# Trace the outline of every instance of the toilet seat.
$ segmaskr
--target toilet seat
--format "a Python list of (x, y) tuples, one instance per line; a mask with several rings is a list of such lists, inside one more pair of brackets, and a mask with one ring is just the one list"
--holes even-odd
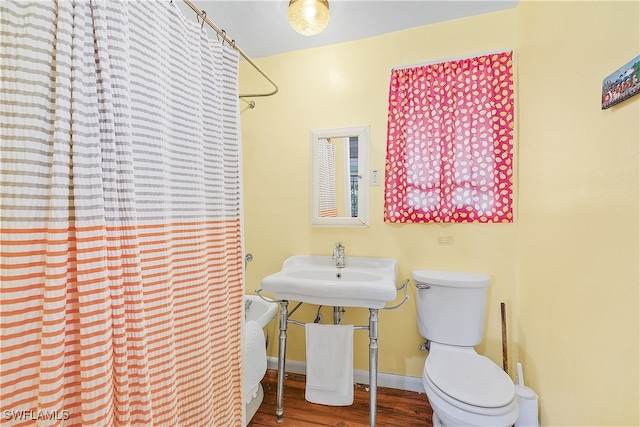
[(504, 427), (512, 427), (517, 419), (519, 412), (516, 398), (507, 406), (499, 408), (487, 408), (475, 407), (455, 400), (445, 394), (435, 387), (429, 378), (423, 372), (423, 383), (426, 393), (435, 415), (442, 421), (442, 425), (449, 426)]
[(478, 413), (492, 413), (496, 409), (503, 408), (515, 400), (515, 387), (510, 377), (492, 361), (484, 356), (479, 355), (471, 348), (454, 348), (449, 350), (441, 348), (437, 351), (432, 351), (425, 361), (424, 374), (437, 390), (443, 394), (442, 398), (457, 406), (464, 406), (466, 410)]

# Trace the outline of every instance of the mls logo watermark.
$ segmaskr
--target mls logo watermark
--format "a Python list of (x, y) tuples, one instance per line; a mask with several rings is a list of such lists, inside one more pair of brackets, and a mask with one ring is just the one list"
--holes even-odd
[(60, 421), (69, 419), (70, 415), (69, 411), (63, 410), (61, 411), (55, 410), (3, 410), (3, 416), (5, 420), (22, 421), (36, 421), (41, 420)]

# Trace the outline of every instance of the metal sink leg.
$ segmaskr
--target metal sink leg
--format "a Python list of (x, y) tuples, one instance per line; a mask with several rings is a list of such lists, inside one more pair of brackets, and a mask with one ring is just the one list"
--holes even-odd
[(276, 419), (277, 423), (282, 423), (284, 410), (283, 405), (284, 382), (285, 376), (286, 345), (287, 337), (288, 311), (288, 301), (282, 300), (280, 303), (280, 313), (279, 326), (280, 332), (279, 336), (278, 359), (278, 371), (277, 392), (277, 396)]
[(378, 337), (378, 309), (370, 308), (369, 325), (369, 337), (370, 339), (369, 346), (369, 423), (370, 427), (376, 427), (377, 400), (377, 385), (378, 363), (378, 345), (377, 341)]
[[(364, 326), (357, 327), (357, 329), (369, 329), (369, 334), (369, 423), (370, 427), (376, 427), (377, 401), (378, 350), (378, 309), (370, 308), (369, 322), (368, 327)], [(288, 318), (288, 300), (280, 300), (280, 307), (279, 327), (278, 370), (276, 419), (277, 423), (282, 423), (284, 411), (283, 404), (285, 373), (286, 347)], [(290, 321), (294, 323), (304, 325), (300, 322)], [(298, 304), (293, 313), (300, 304)]]

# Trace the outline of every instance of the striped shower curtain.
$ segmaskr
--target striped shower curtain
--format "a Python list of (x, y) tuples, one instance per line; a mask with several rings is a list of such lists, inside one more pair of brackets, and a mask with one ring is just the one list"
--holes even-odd
[(0, 78), (1, 314), (1, 425), (67, 425), (240, 426), (243, 421), (241, 377), (242, 282), (240, 148), (237, 82), (238, 58), (234, 50), (209, 40), (199, 24), (186, 20), (170, 1), (1, 1), (0, 8), (2, 35)]
[(338, 216), (336, 182), (336, 146), (328, 139), (320, 138), (317, 146), (318, 154), (318, 177), (317, 181), (318, 201), (318, 216), (321, 218)]

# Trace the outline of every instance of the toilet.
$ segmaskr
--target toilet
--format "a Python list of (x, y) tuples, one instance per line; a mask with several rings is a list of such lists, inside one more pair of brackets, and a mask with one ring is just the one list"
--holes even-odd
[(443, 271), (415, 270), (412, 275), (416, 283), (416, 300), (419, 332), (427, 341), (429, 353), (425, 361), (422, 380), (427, 396), (433, 410), (433, 425), (446, 427), (471, 426), (512, 426), (518, 417), (518, 410), (515, 386), (509, 375), (488, 358), (477, 353), (473, 347), (482, 341), (487, 289), (490, 281), (487, 275)]

